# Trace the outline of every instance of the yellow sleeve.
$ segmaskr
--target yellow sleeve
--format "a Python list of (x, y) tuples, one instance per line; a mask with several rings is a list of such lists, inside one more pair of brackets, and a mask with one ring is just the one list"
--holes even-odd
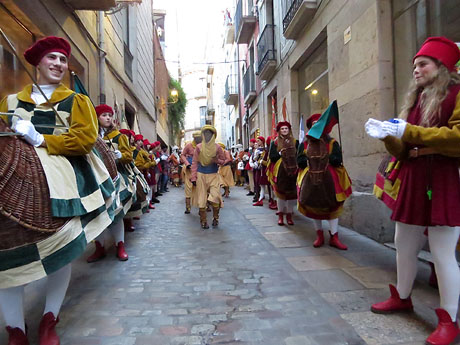
[(446, 156), (455, 157), (460, 157), (460, 92), (456, 98), (456, 104), (452, 114), (448, 121), (448, 125), (441, 127), (432, 127), (428, 128), (407, 124), (402, 140), (409, 143), (424, 145), (435, 149), (439, 153)]
[(118, 140), (118, 148), (122, 155), (120, 159), (120, 163), (125, 164), (127, 164), (133, 161), (133, 157), (132, 153), (127, 136), (123, 134), (121, 134)]
[[(8, 112), (8, 106), (7, 97), (9, 96), (6, 96), (1, 100), (0, 105), (0, 112)], [(0, 116), (8, 125), (9, 123), (9, 117), (7, 116)]]
[(408, 150), (405, 143), (402, 140), (392, 136), (387, 136), (387, 137), (383, 139), (386, 149), (390, 154), (399, 160), (407, 158)]
[(58, 135), (43, 135), (47, 146), (48, 153), (52, 155), (63, 155), (74, 156), (88, 154), (91, 150), (97, 139), (98, 133), (98, 122), (95, 110), (91, 102), (88, 97), (77, 93), (74, 97), (70, 118), (70, 127), (68, 132)]
[(137, 155), (135, 159), (135, 164), (138, 169), (142, 170), (146, 169), (145, 166), (145, 158), (143, 154), (142, 150), (140, 150)]

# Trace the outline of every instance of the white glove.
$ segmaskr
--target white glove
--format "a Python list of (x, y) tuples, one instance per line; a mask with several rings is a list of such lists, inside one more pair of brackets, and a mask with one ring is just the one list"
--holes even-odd
[(161, 155), (161, 160), (167, 160), (168, 158), (169, 157), (165, 155)]
[(34, 126), (30, 121), (24, 120), (18, 120), (14, 126), (13, 125), (13, 130), (17, 133), (21, 134), (26, 141), (30, 144), (36, 147), (40, 146), (43, 143), (44, 139), (43, 135), (36, 131)]
[(379, 139), (383, 139), (384, 138), (388, 135), (383, 129), (383, 124), (385, 124), (381, 121), (371, 118), (366, 122), (365, 126), (365, 130), (368, 135), (373, 138)]
[(122, 155), (122, 153), (118, 150), (114, 150), (114, 154), (116, 159), (121, 159)]
[(160, 158), (156, 158), (155, 161), (157, 164), (160, 162)]
[(252, 168), (257, 169), (258, 167), (258, 163), (256, 162), (254, 162), (254, 167)]
[(403, 135), (406, 128), (407, 122), (403, 120), (399, 119), (393, 119), (394, 122), (387, 121), (383, 122), (382, 128), (384, 132), (388, 135), (393, 136), (399, 139), (401, 139)]

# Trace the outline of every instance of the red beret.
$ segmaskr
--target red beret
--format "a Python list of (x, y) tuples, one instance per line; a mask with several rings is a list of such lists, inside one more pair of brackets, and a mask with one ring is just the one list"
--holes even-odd
[(266, 139), (266, 145), (269, 146), (271, 142), (271, 136), (268, 136)]
[(306, 125), (309, 130), (313, 125), (313, 122), (319, 121), (318, 120), (321, 116), (321, 114), (317, 113), (316, 114), (312, 114), (306, 121)]
[(140, 140), (143, 141), (143, 135), (139, 134), (135, 134), (137, 135), (134, 135), (134, 140), (136, 141)]
[(257, 139), (263, 142), (264, 144), (265, 142), (265, 138), (263, 136), (259, 136)]
[(279, 132), (281, 127), (286, 126), (291, 130), (291, 124), (289, 122), (285, 121), (283, 122), (279, 122), (276, 127), (276, 131)]
[(125, 135), (129, 137), (130, 135), (131, 137), (131, 133), (130, 133), (131, 131), (127, 129), (120, 129), (119, 131), (120, 133)]
[(420, 56), (425, 56), (437, 59), (446, 66), (449, 71), (454, 71), (456, 63), (460, 60), (460, 51), (457, 45), (452, 41), (444, 37), (429, 37), (423, 44), (418, 53), (414, 56), (413, 61)]
[(154, 143), (155, 147), (162, 145), (161, 144), (161, 142), (159, 141), (155, 141)]
[(151, 143), (146, 139), (144, 139), (143, 142), (144, 146), (151, 145)]
[(132, 130), (130, 130), (130, 135), (133, 137), (136, 135), (134, 131)]
[(102, 104), (95, 107), (96, 113), (99, 117), (102, 113), (111, 113), (113, 116), (114, 112), (113, 109), (109, 105), (103, 104)]
[(62, 38), (53, 36), (48, 36), (37, 41), (30, 47), (24, 52), (24, 56), (27, 62), (34, 66), (37, 66), (45, 55), (51, 52), (58, 52), (64, 54), (68, 59), (71, 52), (71, 47), (68, 41)]
[(255, 138), (251, 138), (250, 141), (251, 143), (255, 143), (256, 141), (256, 139)]

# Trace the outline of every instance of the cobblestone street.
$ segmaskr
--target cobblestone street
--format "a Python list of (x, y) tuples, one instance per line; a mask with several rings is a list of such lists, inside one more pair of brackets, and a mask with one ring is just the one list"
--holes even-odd
[[(395, 252), (350, 230), (340, 228), (341, 239), (349, 246), (349, 251), (341, 252), (326, 245), (320, 249), (313, 248), (314, 232), (310, 221), (295, 214), (293, 226), (277, 226), (275, 212), (265, 207), (253, 207), (243, 188), (233, 188), (222, 211), (219, 228), (202, 231), (196, 209), (189, 216), (183, 213), (183, 189), (171, 187), (156, 208), (136, 222), (137, 231), (125, 234), (129, 262), (118, 262), (113, 246), (103, 261), (87, 265), (86, 258), (93, 250), (93, 243), (89, 246), (84, 256), (74, 262), (72, 278), (57, 328), (63, 345), (146, 345), (191, 344), (335, 345), (344, 344), (357, 345), (422, 344), (437, 322), (433, 309), (438, 305), (438, 292), (427, 285), (429, 266), (422, 262), (413, 295), (415, 313), (401, 316), (375, 315), (368, 310), (371, 304), (388, 296), (388, 282), (395, 282)], [(37, 343), (37, 329), (44, 302), (41, 292), (44, 283), (40, 281), (27, 286), (26, 315), (32, 345)], [(6, 344), (5, 324), (1, 319), (0, 344)]]

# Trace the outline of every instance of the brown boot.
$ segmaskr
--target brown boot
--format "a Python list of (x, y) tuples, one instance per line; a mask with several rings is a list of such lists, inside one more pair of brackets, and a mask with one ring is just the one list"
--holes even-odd
[(201, 208), (199, 209), (200, 221), (202, 229), (209, 229), (209, 227), (207, 223), (207, 213), (206, 208)]
[(191, 208), (191, 198), (186, 198), (185, 200), (186, 208), (184, 213), (186, 214), (190, 214)]
[(213, 217), (212, 226), (217, 228), (219, 219), (219, 214), (220, 206), (213, 206)]

